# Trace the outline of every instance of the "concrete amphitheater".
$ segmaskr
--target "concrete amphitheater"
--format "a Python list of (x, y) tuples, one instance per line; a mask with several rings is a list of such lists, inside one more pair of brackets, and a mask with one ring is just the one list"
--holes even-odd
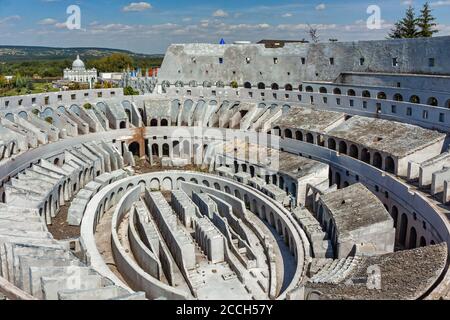
[(450, 37), (420, 39), (318, 44), (289, 43), (276, 49), (254, 44), (213, 45), (205, 44), (172, 45), (168, 48), (158, 79), (126, 78), (122, 86), (133, 86), (141, 95), (124, 97), (122, 89), (91, 90), (0, 98), (0, 298), (26, 300), (217, 300), (318, 300), (365, 299), (433, 300), (450, 298), (449, 248), (450, 159), (449, 146), (450, 113)]

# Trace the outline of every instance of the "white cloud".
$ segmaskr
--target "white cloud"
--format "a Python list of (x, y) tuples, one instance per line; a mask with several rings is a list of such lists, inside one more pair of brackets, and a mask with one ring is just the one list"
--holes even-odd
[(317, 5), (315, 8), (317, 11), (321, 11), (326, 9), (326, 5), (322, 3), (322, 4)]
[(439, 0), (441, 1), (431, 2), (430, 4), (431, 6), (436, 7), (446, 6), (450, 6), (450, 0)]
[(414, 1), (412, 0), (403, 0), (402, 3), (403, 5), (412, 6)]
[(128, 5), (124, 7), (123, 6), (123, 11), (126, 12), (138, 12), (147, 10), (152, 9), (152, 5), (150, 3), (144, 2), (133, 2)]
[(0, 18), (0, 24), (5, 24), (11, 22), (20, 20), (22, 18), (18, 15), (12, 15), (14, 16), (9, 16), (2, 18)]
[(221, 9), (216, 10), (213, 14), (213, 17), (224, 18), (224, 17), (228, 17), (230, 15), (227, 12)]
[(282, 15), (282, 17), (287, 18), (291, 17), (294, 15), (291, 13), (286, 13)]
[(57, 23), (57, 20), (56, 20), (52, 18), (47, 18), (43, 19), (39, 21), (38, 22), (39, 25), (53, 25)]

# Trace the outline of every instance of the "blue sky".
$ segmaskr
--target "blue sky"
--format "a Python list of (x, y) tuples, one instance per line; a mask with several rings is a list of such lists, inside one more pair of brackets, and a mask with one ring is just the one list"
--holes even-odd
[[(336, 38), (342, 41), (384, 39), (395, 21), (401, 17), (409, 4), (419, 9), (425, 1), (413, 0), (348, 0), (344, 1), (312, 0), (237, 0), (217, 1), (195, 0), (132, 0), (0, 0), (0, 44), (56, 46), (68, 47), (75, 46), (91, 46), (127, 49), (144, 53), (163, 53), (170, 43), (202, 42), (217, 43), (223, 37), (228, 42), (239, 40), (257, 41), (264, 38), (293, 39), (308, 38), (307, 32), (308, 24), (315, 26), (318, 30), (321, 41)], [(430, 2), (439, 23), (440, 35), (450, 35), (450, 0), (431, 0)], [(64, 24), (68, 16), (65, 8), (74, 4), (81, 8), (81, 30), (68, 30)], [(365, 24), (368, 18), (367, 9), (372, 3), (381, 9), (381, 29), (369, 30)]]

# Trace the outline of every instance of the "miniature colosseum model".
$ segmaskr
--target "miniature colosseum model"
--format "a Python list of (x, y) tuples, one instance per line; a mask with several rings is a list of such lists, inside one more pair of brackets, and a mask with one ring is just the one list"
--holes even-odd
[(158, 79), (127, 77), (122, 85), (134, 87), (141, 95), (124, 97), (122, 89), (94, 90), (0, 98), (0, 296), (9, 299), (108, 299), (126, 300), (149, 299), (262, 299), (438, 299), (450, 297), (450, 277), (448, 273), (450, 170), (447, 133), (450, 129), (450, 37), (442, 38), (323, 44), (286, 44), (283, 48), (271, 49), (252, 44), (216, 45), (197, 44), (169, 46)]

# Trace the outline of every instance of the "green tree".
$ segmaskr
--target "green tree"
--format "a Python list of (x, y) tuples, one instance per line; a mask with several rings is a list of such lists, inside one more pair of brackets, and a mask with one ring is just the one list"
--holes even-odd
[(421, 13), (417, 20), (417, 25), (419, 29), (418, 33), (419, 37), (431, 37), (436, 33), (439, 31), (435, 29), (437, 25), (436, 22), (435, 24), (436, 18), (432, 15), (432, 11), (428, 2), (426, 2), (423, 6)]
[(0, 75), (0, 88), (4, 88), (8, 86), (8, 82), (6, 78), (2, 75)]
[(402, 38), (417, 38), (418, 36), (417, 23), (417, 17), (416, 19), (414, 8), (410, 5), (408, 9), (407, 9), (405, 17), (401, 20), (401, 28)]
[(395, 23), (394, 27), (391, 31), (391, 32), (388, 36), (388, 38), (395, 39), (402, 38), (402, 35), (401, 24), (402, 23), (399, 22)]
[(134, 95), (139, 95), (139, 92), (133, 89), (132, 87), (128, 86), (124, 88), (124, 95), (129, 95), (127, 96)]

